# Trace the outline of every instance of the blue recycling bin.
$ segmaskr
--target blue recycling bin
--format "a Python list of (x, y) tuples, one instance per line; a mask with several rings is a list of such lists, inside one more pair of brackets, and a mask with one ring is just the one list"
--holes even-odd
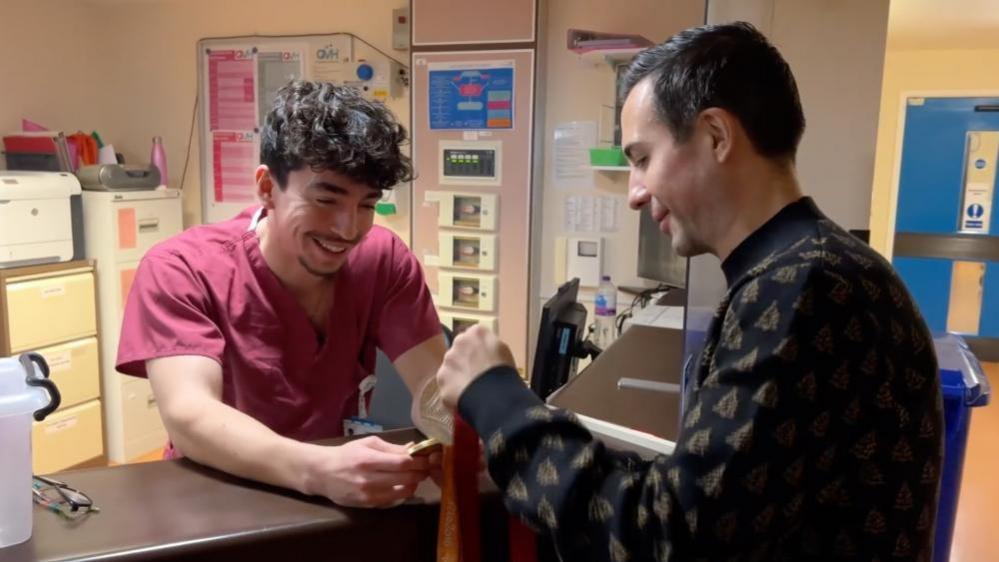
[(944, 411), (945, 446), (933, 559), (937, 562), (947, 562), (950, 558), (950, 553), (971, 416), (971, 408), (983, 406), (989, 403), (990, 386), (979, 362), (962, 338), (953, 334), (945, 334), (934, 337), (934, 344), (938, 360)]

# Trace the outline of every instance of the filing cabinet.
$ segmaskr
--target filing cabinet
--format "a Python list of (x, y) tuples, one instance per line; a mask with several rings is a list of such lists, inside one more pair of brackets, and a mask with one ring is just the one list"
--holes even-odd
[(32, 432), (33, 469), (37, 473), (49, 473), (84, 464), (104, 464), (105, 458), (100, 372), (101, 363), (97, 312), (95, 263), (82, 260), (63, 263), (0, 269), (0, 356), (14, 356), (30, 351), (41, 353), (50, 368), (50, 378), (56, 382), (62, 396), (61, 407), (41, 422), (34, 422)]
[(147, 380), (117, 373), (115, 366), (125, 304), (138, 266), (145, 253), (156, 244), (182, 231), (182, 211), (179, 190), (158, 189), (139, 191), (84, 191), (83, 204), (87, 258), (96, 259), (98, 276), (99, 314), (103, 337), (101, 343), (103, 361), (102, 392), (104, 407), (108, 458), (115, 463), (125, 463), (164, 447), (167, 438), (151, 388)]

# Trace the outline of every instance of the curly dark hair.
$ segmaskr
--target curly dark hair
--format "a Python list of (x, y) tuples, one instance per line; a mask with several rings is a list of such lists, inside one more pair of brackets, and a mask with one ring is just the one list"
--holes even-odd
[(365, 99), (356, 89), (323, 82), (294, 80), (278, 91), (261, 133), (261, 162), (267, 166), (281, 189), (285, 189), (289, 172), (307, 166), (314, 170), (330, 170), (344, 174), (352, 179), (383, 190), (414, 178), (411, 159), (400, 151), (400, 145), (407, 140), (406, 130), (383, 104)]
[(765, 157), (793, 162), (797, 148), (805, 128), (805, 120), (795, 79), (788, 64), (775, 47), (753, 25), (743, 22), (702, 26), (683, 31), (663, 43), (639, 53), (629, 67), (624, 78), (625, 94), (646, 78), (652, 80), (658, 116), (678, 141), (683, 142), (689, 138), (698, 114), (709, 107), (720, 107), (733, 113), (740, 121), (756, 150)]

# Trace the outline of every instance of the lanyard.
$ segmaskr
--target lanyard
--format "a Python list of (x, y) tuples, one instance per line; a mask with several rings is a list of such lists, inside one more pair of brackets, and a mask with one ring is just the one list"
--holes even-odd
[[(481, 562), (478, 473), (480, 450), (478, 437), (473, 428), (458, 416), (455, 416), (453, 445), (445, 447), (442, 462), (443, 476), (438, 534), (437, 562)], [(535, 534), (513, 515), (508, 517), (510, 552), (510, 562), (537, 562), (537, 553)]]

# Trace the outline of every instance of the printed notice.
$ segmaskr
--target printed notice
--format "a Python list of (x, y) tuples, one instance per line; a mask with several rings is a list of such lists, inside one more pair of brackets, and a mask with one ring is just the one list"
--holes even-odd
[(254, 51), (247, 49), (211, 51), (208, 56), (209, 76), (208, 96), (210, 129), (214, 131), (221, 130), (251, 131), (256, 127), (257, 117), (256, 93), (254, 83)]
[(570, 196), (565, 198), (564, 217), (564, 231), (571, 233), (614, 233), (618, 231), (618, 214), (621, 203), (619, 198), (602, 196)]
[(600, 231), (604, 233), (613, 233), (618, 231), (618, 211), (621, 201), (618, 197), (599, 197), (598, 200), (599, 205)]
[(263, 124), (271, 108), (275, 97), (278, 90), (292, 80), (301, 79), (303, 74), (303, 56), (300, 50), (289, 50), (287, 51), (259, 52), (257, 56), (258, 79), (257, 83), (258, 115), (258, 123)]
[(590, 166), (589, 157), (589, 149), (597, 145), (597, 126), (595, 121), (559, 123), (556, 127), (554, 133), (554, 146), (553, 175), (554, 183), (557, 188), (570, 188), (591, 189), (595, 187), (593, 172)]
[(250, 203), (255, 199), (254, 172), (258, 164), (259, 155), (258, 144), (253, 133), (230, 133), (213, 133), (213, 147), (214, 199), (216, 203)]
[(435, 130), (448, 129), (513, 129), (514, 109), (514, 61), (504, 61), (465, 63), (430, 63), (429, 68), (429, 79), (428, 88), (430, 128)]
[(313, 50), (310, 55), (311, 79), (336, 83), (343, 83), (344, 81), (356, 79), (355, 68), (350, 65), (344, 64), (353, 60), (353, 50), (351, 36), (337, 35), (320, 47)]

